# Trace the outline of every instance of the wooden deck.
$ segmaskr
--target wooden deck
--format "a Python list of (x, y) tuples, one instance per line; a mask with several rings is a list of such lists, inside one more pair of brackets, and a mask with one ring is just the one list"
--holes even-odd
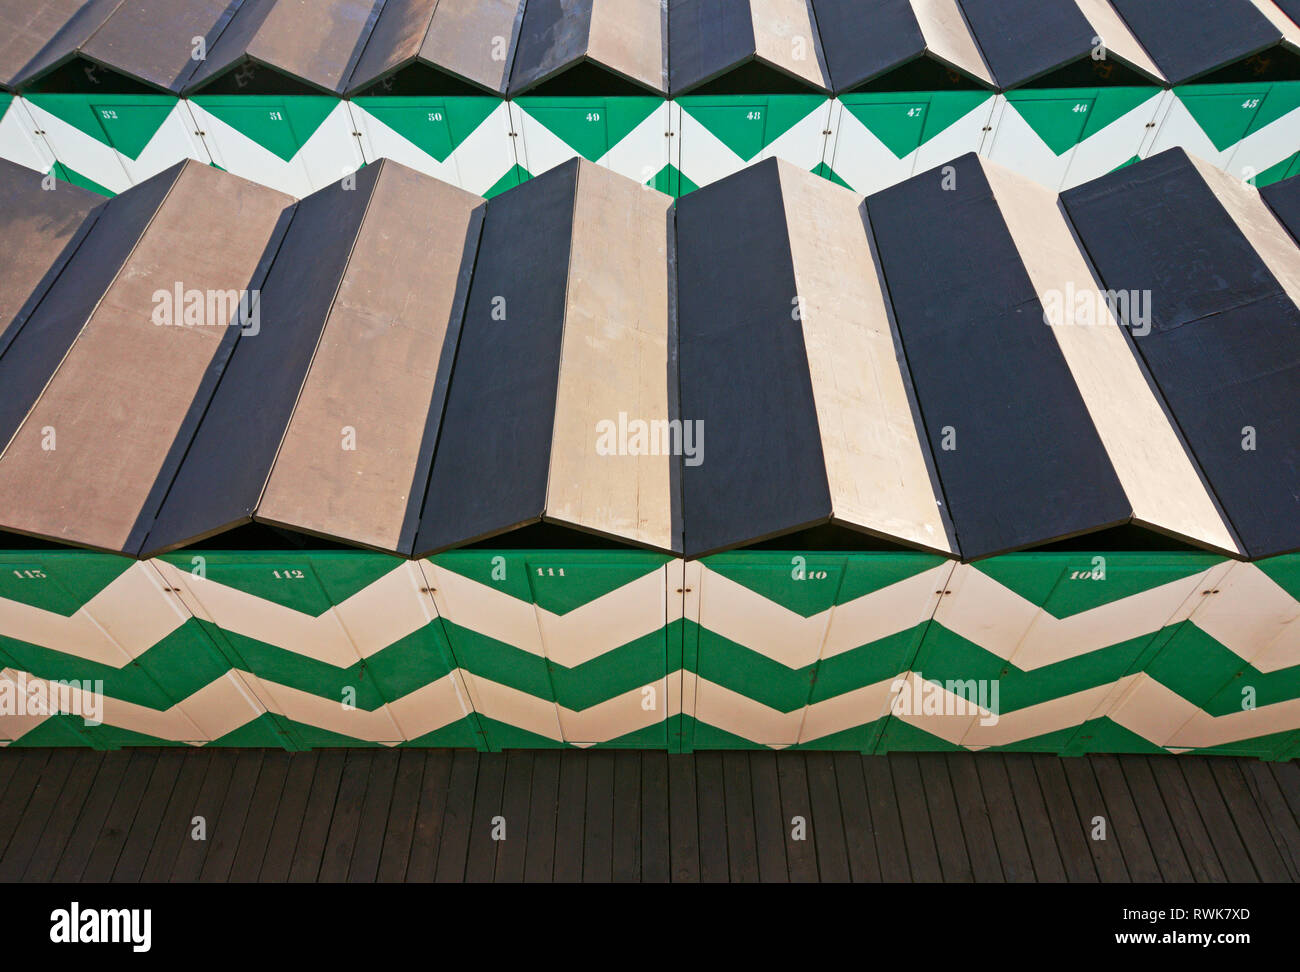
[[(106, 752), (71, 750), (0, 750), (0, 881), (737, 881), (1059, 881), (1086, 882), (1295, 881), (1300, 874), (1300, 766), (1223, 758), (1100, 756), (1071, 759), (1020, 754), (900, 754), (866, 757), (845, 753), (737, 752), (671, 756), (657, 752), (555, 751), (496, 754), (439, 750), (329, 750), (300, 754), (255, 750), (137, 750)], [(1091, 840), (1094, 816), (1106, 818), (1107, 840)], [(790, 838), (796, 816), (806, 820), (806, 840)], [(193, 840), (194, 817), (205, 818), (206, 840)], [(493, 839), (493, 826), (504, 821), (506, 840)]]

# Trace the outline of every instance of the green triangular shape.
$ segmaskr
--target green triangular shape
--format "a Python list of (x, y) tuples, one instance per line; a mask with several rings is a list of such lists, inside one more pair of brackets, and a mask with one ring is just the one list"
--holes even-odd
[(296, 551), (239, 553), (179, 551), (165, 555), (162, 559), (187, 572), (200, 569), (193, 561), (200, 556), (205, 579), (316, 617), (340, 603), (400, 566), (401, 559), (387, 555), (357, 552), (308, 554)]
[(566, 98), (533, 98), (523, 97), (516, 102), (520, 108), (587, 160), (596, 162), (662, 105), (662, 100), (651, 97), (627, 97), (603, 99)]
[(750, 161), (769, 145), (827, 101), (821, 95), (772, 95), (751, 97), (747, 96), (685, 97), (677, 100), (684, 110), (743, 160)]
[(657, 555), (619, 552), (603, 556), (598, 552), (583, 554), (567, 552), (557, 555), (535, 554), (527, 559), (528, 576), (534, 602), (545, 610), (561, 615), (589, 603), (650, 573), (660, 570), (668, 558)]
[(1081, 141), (1096, 100), (1096, 91), (1082, 91), (1071, 97), (1062, 98), (1057, 91), (1034, 92), (1012, 92), (1007, 95), (1008, 101), (1029, 126), (1057, 156), (1062, 155)]
[(1255, 131), (1275, 121), (1300, 107), (1300, 82), (1292, 81), (1274, 82), (1254, 119), (1250, 131)]
[(852, 187), (840, 177), (834, 171), (829, 165), (823, 162), (813, 169), (814, 174), (815, 174), (845, 188), (852, 189)]
[(1054, 617), (1063, 618), (1202, 572), (1224, 559), (1210, 554), (1150, 555), (1117, 553), (1095, 556), (1104, 561), (1104, 578), (1093, 578), (1100, 565), (1092, 554), (1081, 553), (1076, 555), (1013, 554), (975, 563), (975, 568), (1032, 603), (1042, 606)]
[(1251, 129), (1269, 92), (1267, 86), (1226, 86), (1208, 85), (1175, 89), (1175, 94), (1217, 149), (1223, 151), (1240, 141)]
[(133, 160), (137, 159), (174, 110), (177, 99), (163, 95), (145, 95), (95, 96), (35, 93), (28, 96), (30, 101), (86, 134)]
[(288, 163), (340, 102), (330, 96), (296, 95), (291, 96), (244, 96), (240, 97), (198, 96), (191, 100), (215, 117)]
[(1300, 602), (1300, 555), (1293, 554), (1271, 558), (1256, 562), (1255, 566), (1294, 598)]
[(117, 195), (113, 191), (60, 163), (56, 163), (54, 168), (55, 178), (108, 197)]
[(750, 551), (736, 554), (723, 554), (705, 558), (702, 562), (710, 570), (803, 617), (809, 617), (828, 609), (835, 604), (844, 572), (846, 557), (842, 554), (793, 553), (774, 553)]
[(485, 199), (489, 199), (521, 184), (533, 177), (521, 166), (516, 164), (491, 187), (482, 194)]
[(15, 601), (68, 617), (72, 615), (133, 565), (133, 561), (123, 557), (85, 552), (72, 553), (32, 551), (29, 555), (18, 551), (6, 555), (0, 567), (0, 598)]
[(965, 748), (939, 737), (896, 717), (891, 717), (886, 725), (875, 751), (882, 754), (890, 752), (918, 752), (923, 751), (964, 752)]
[(501, 102), (490, 97), (465, 97), (427, 100), (407, 97), (371, 97), (355, 99), (357, 105), (438, 162), (444, 162), (492, 113)]

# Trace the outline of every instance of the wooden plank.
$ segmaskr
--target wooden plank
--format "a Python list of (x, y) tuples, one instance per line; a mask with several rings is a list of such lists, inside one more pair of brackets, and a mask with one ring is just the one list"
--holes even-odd
[(1032, 859), (1037, 880), (1041, 882), (1063, 882), (1067, 880), (1067, 873), (1061, 857), (1040, 786), (1029, 753), (1006, 753), (1003, 757), (1025, 839)]
[(642, 881), (649, 883), (667, 883), (672, 879), (671, 840), (669, 805), (668, 753), (648, 751), (641, 754), (641, 847)]
[(529, 831), (531, 823), (530, 810), (533, 769), (535, 754), (530, 751), (516, 750), (508, 753), (501, 813), (507, 824), (507, 839), (498, 843), (494, 874), (495, 882), (520, 882), (524, 880)]
[(919, 882), (938, 882), (943, 880), (943, 872), (940, 864), (919, 767), (914, 754), (904, 753), (890, 753), (887, 758), (893, 780), (908, 858), (913, 880)]
[(612, 881), (619, 883), (639, 882), (642, 878), (641, 845), (641, 768), (642, 752), (623, 750), (614, 753), (612, 857)]
[[(1156, 783), (1164, 806), (1168, 812), (1172, 831), (1178, 838), (1191, 870), (1194, 880), (1198, 882), (1226, 882), (1227, 876), (1203, 823), (1194, 798), (1177, 761), (1150, 755), (1146, 760)], [(1130, 775), (1126, 765), (1126, 776)]]
[(1241, 839), (1260, 878), (1268, 882), (1283, 882), (1295, 880), (1294, 875), (1288, 867), (1285, 852), (1276, 842), (1256, 800), (1245, 782), (1239, 761), (1230, 759), (1210, 758), (1207, 762)]
[(347, 754), (340, 779), (327, 834), (321, 854), (318, 881), (337, 883), (346, 880), (355, 843), (362, 805), (366, 791), (374, 753), (368, 750), (351, 750)]
[(471, 825), (480, 754), (469, 750), (457, 750), (453, 756), (444, 809), (445, 816), (441, 830), (435, 878), (438, 882), (462, 882), (465, 877), (469, 840), (469, 829)]
[(346, 760), (346, 753), (335, 750), (326, 750), (319, 753), (307, 801), (302, 815), (299, 833), (288, 875), (289, 882), (316, 881), (329, 832)]
[[(1095, 779), (1090, 761), (1086, 758), (1060, 759), (1060, 761), (1086, 845), (1092, 856), (1092, 862), (1099, 880), (1104, 883), (1123, 883), (1131, 880), (1122, 852), (1117, 824), (1108, 809)], [(1101, 817), (1105, 825), (1104, 839), (1094, 839), (1094, 819)]]
[(908, 862), (907, 846), (900, 818), (890, 765), (886, 756), (863, 756), (860, 760), (867, 794), (871, 809), (871, 817), (876, 849), (879, 860), (882, 880), (889, 883), (912, 881), (912, 872)]
[(699, 882), (700, 870), (696, 789), (693, 757), (688, 755), (669, 755), (668, 760), (672, 881), (677, 882)]
[[(1162, 880), (1162, 872), (1153, 853), (1151, 844), (1123, 773), (1114, 757), (1094, 755), (1086, 759), (1087, 774), (1079, 770), (1079, 787), (1085, 786), (1082, 777), (1090, 775), (1097, 791), (1097, 800), (1105, 809), (1108, 843), (1113, 842), (1118, 850), (1126, 872), (1131, 880), (1141, 883), (1154, 883)], [(1175, 839), (1167, 850), (1172, 851), (1185, 868), (1185, 862)], [(1104, 881), (1110, 864), (1104, 866), (1099, 863), (1098, 868)], [(1072, 789), (1076, 781), (1071, 777)]]
[(52, 874), (52, 881), (63, 882), (79, 880), (125, 773), (131, 757), (129, 752), (118, 750), (104, 755), (94, 782)]
[(972, 882), (974, 878), (969, 855), (967, 851), (953, 786), (947, 768), (946, 753), (917, 753), (915, 759), (920, 773), (944, 882)]
[(187, 754), (165, 807), (155, 839), (149, 851), (141, 877), (142, 882), (159, 882), (168, 880), (181, 848), (190, 839), (195, 806), (212, 761), (214, 750), (200, 750)]
[(1285, 763), (1273, 763), (1268, 765), (1273, 775), (1294, 816), (1300, 822), (1300, 762), (1292, 761)]
[(228, 878), (232, 882), (254, 882), (258, 880), (266, 858), (278, 807), (283, 796), (292, 756), (286, 751), (266, 750), (263, 754), (260, 772), (248, 808), (243, 831), (240, 836)]
[[(53, 808), (48, 815), (21, 879), (27, 882), (49, 881), (87, 797), (103, 759), (103, 753), (88, 749), (81, 749)], [(16, 765), (17, 759), (7, 759), (10, 768)], [(5, 785), (0, 783), (0, 793)]]
[(725, 820), (729, 877), (730, 882), (756, 882), (760, 879), (753, 801), (753, 787), (749, 769), (748, 753), (743, 751), (729, 751), (722, 754), (722, 772), (725, 803)]
[(1232, 817), (1215, 782), (1209, 766), (1210, 757), (1185, 756), (1179, 759), (1175, 769), (1181, 769), (1193, 803), (1199, 814), (1222, 867), (1230, 881), (1255, 882), (1261, 877), (1252, 864), (1250, 855), (1237, 830)]
[(838, 752), (832, 755), (844, 826), (847, 856), (852, 880), (856, 882), (877, 882), (881, 880), (879, 859), (874, 839), (870, 805), (863, 776), (861, 759), (856, 753)]
[(414, 833), (406, 873), (406, 881), (431, 882), (436, 876), (438, 859), (454, 754), (443, 750), (433, 750), (426, 753)]
[(284, 882), (289, 879), (297, 843), (301, 832), (320, 756), (318, 751), (291, 753), (284, 784), (275, 813), (269, 839), (258, 877), (260, 882)]
[(979, 758), (976, 754), (950, 753), (945, 756), (954, 798), (960, 816), (961, 828), (970, 862), (973, 881), (983, 883), (1000, 883), (1007, 880), (999, 854), (976, 764)]
[(730, 877), (726, 827), (725, 789), (723, 779), (721, 753), (707, 752), (694, 754), (697, 803), (700, 880), (707, 883), (726, 882)]
[[(820, 825), (813, 816), (808, 792), (806, 763), (802, 752), (784, 751), (776, 754), (781, 804), (781, 826), (787, 852), (787, 863), (791, 882), (816, 882), (818, 878), (816, 851), (811, 832)], [(804, 820), (803, 839), (793, 840), (795, 816)]]
[(209, 844), (199, 879), (206, 882), (227, 882), (247, 818), (247, 814), (260, 772), (263, 750), (241, 750), (238, 754), (233, 774), (215, 823), (209, 827)]
[[(493, 836), (501, 815), (504, 790), (507, 754), (499, 753), (480, 753), (478, 773), (476, 781), (466, 857), (465, 882), (490, 883), (494, 880), (499, 841)], [(505, 834), (509, 837), (510, 827), (507, 821)]]
[(1051, 825), (1056, 835), (1056, 844), (1069, 882), (1094, 883), (1098, 881), (1097, 871), (1093, 863), (1085, 821), (1080, 818), (1060, 758), (1053, 755), (1031, 754), (1030, 756), (1048, 812)]
[(389, 883), (405, 880), (419, 809), (419, 801), (425, 769), (425, 752), (413, 749), (402, 749), (400, 753), (387, 822), (384, 831), (383, 845), (376, 878), (381, 882)]
[(581, 880), (583, 871), (586, 779), (587, 766), (582, 751), (566, 750), (561, 753), (554, 850), (553, 875), (555, 882), (575, 883)]
[(375, 883), (385, 839), (385, 830), (395, 786), (395, 779), (401, 752), (396, 749), (385, 749), (374, 752), (347, 877), (349, 883)]
[[(1195, 878), (1149, 764), (1145, 758), (1136, 755), (1114, 756), (1091, 756), (1095, 772), (1112, 814), (1116, 817), (1126, 861), (1135, 880), (1163, 880), (1167, 882), (1192, 882)], [(1130, 794), (1138, 823), (1136, 828), (1125, 817), (1123, 797), (1125, 790)], [(1144, 841), (1147, 846), (1160, 876), (1152, 877), (1143, 852)]]
[(5, 799), (0, 802), (0, 854), (5, 851), (29, 801), (39, 784), (42, 772), (50, 758), (50, 749), (24, 749), (18, 754), (13, 773), (4, 791)]
[(136, 882), (140, 881), (148, 861), (150, 853), (158, 838), (165, 811), (185, 763), (194, 753), (187, 748), (163, 750), (158, 756), (147, 787), (142, 796), (133, 822), (112, 875), (112, 881)]
[(131, 757), (119, 787), (82, 872), (78, 880), (90, 883), (103, 883), (110, 880), (158, 759), (157, 753), (149, 750), (131, 750)]
[(846, 883), (851, 880), (844, 826), (832, 754), (827, 752), (808, 752), (805, 758), (811, 811), (816, 824), (810, 831), (817, 855), (819, 880), (826, 883)]
[(614, 769), (613, 754), (607, 751), (587, 751), (586, 816), (584, 829), (583, 880), (589, 882), (609, 883), (612, 877), (613, 803)]
[(989, 819), (1006, 879), (1010, 882), (1033, 882), (1036, 876), (1012, 791), (1010, 781), (1001, 754), (988, 753), (975, 756), (972, 761), (978, 769), (982, 789), (989, 812)]
[(18, 817), (11, 836), (0, 860), (0, 882), (13, 882), (21, 879), (30, 862), (42, 835), (75, 766), (79, 749), (59, 749), (48, 755), (48, 760), (41, 771), (25, 807)]
[(1300, 879), (1300, 828), (1280, 788), (1276, 778), (1266, 764), (1253, 760), (1242, 763), (1242, 770), (1253, 797), (1263, 812), (1266, 822), (1278, 846), (1286, 851), (1285, 862), (1293, 880)]
[(553, 750), (537, 752), (533, 765), (528, 825), (524, 881), (532, 883), (548, 883), (553, 879), (557, 827), (561, 753)]
[(766, 883), (788, 883), (789, 877), (786, 847), (789, 832), (783, 820), (776, 753), (769, 751), (749, 752), (750, 773), (759, 876), (759, 880)]

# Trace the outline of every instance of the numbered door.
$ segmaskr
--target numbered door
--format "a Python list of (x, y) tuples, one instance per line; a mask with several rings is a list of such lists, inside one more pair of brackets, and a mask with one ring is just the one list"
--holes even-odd
[(113, 194), (144, 181), (188, 157), (207, 163), (212, 160), (195, 130), (187, 107), (174, 97), (161, 95), (111, 96), (37, 93), (26, 96), (33, 118), (60, 165), (61, 172), (72, 182), (102, 193)]
[(669, 110), (667, 101), (655, 97), (555, 98), (523, 97), (512, 103), (518, 138), (519, 162), (528, 175), (536, 175), (574, 157), (581, 157), (663, 191), (671, 191)]
[(306, 747), (412, 743), (463, 746), (475, 744), (475, 728), (418, 566), (388, 555), (344, 551), (335, 553), (225, 552), (177, 553), (153, 561), (156, 569), (209, 631), (232, 667), (244, 674), (258, 700), (285, 724), (297, 744)]
[(1067, 189), (1136, 161), (1162, 102), (1162, 91), (1141, 86), (1093, 89), (1053, 89), (1013, 91), (1000, 98), (993, 130), (986, 145), (986, 157), (1055, 190)]
[[(0, 700), (16, 701), (15, 687), (25, 686), (42, 698), (59, 700), (59, 711), (36, 711), (32, 705), (0, 707), (0, 740), (32, 745), (90, 745), (107, 749), (124, 745), (197, 744), (232, 741), (245, 745), (279, 746), (282, 740), (257, 703), (247, 695), (210, 638), (180, 600), (148, 565), (117, 556), (80, 551), (33, 550), (0, 554), (0, 663), (6, 684), (0, 686)], [(60, 682), (67, 686), (58, 697), (50, 695), (49, 686)]]
[(669, 661), (668, 557), (629, 551), (528, 553), (457, 550), (423, 562), (451, 649), (462, 672), (488, 748), (494, 750), (562, 745), (666, 749), (673, 715), (678, 663)]
[(521, 177), (511, 133), (509, 108), (503, 100), (489, 97), (454, 97), (435, 99), (386, 96), (358, 98), (348, 104), (357, 130), (361, 132), (362, 152), (367, 163), (386, 157), (434, 177), (488, 198), (518, 184)]
[(692, 718), (694, 749), (806, 746), (815, 749), (871, 750), (887, 716), (893, 684), (908, 669), (953, 566), (943, 558), (925, 554), (860, 554), (774, 553), (752, 551), (704, 558), (686, 599), (687, 634), (684, 666), (689, 682), (684, 689), (683, 707)]
[(687, 96), (676, 100), (679, 110), (675, 167), (679, 172), (679, 195), (708, 184), (764, 159), (775, 155), (809, 171), (817, 171), (825, 159), (832, 101), (818, 95), (773, 95), (769, 96)]
[(229, 172), (300, 198), (335, 182), (358, 169), (363, 163), (359, 137), (355, 132), (346, 103), (329, 96), (197, 96), (188, 102), (193, 118), (215, 165)]
[(861, 193), (869, 194), (893, 185), (927, 169), (969, 152), (980, 151), (996, 99), (987, 92), (958, 91), (844, 95), (833, 104), (831, 148), (821, 174)]
[[(1175, 147), (1181, 147), (1187, 152), (1221, 168), (1227, 170), (1238, 145), (1267, 115), (1261, 113), (1271, 89), (1269, 84), (1227, 84), (1223, 85), (1192, 85), (1175, 88), (1148, 154), (1154, 154)], [(1286, 155), (1295, 150), (1295, 146), (1288, 146)]]
[[(1158, 652), (1107, 714), (1110, 721), (1147, 739), (1153, 746), (1176, 752), (1193, 751), (1274, 759), (1293, 758), (1300, 728), (1300, 557), (1289, 555), (1254, 563), (1232, 563), (1210, 575), (1195, 593), (1188, 619), (1169, 632)], [(1103, 749), (1092, 739), (1092, 752)]]
[(43, 174), (50, 172), (55, 165), (54, 156), (43, 136), (35, 134), (38, 130), (22, 99), (0, 91), (0, 157)]
[(956, 568), (915, 661), (907, 684), (892, 705), (893, 715), (880, 749), (998, 748), (1057, 753), (1067, 751), (1083, 727), (1101, 751), (1139, 751), (1151, 747), (1140, 735), (1104, 722), (1102, 716), (1168, 630), (1189, 615), (1208, 576), (1224, 564), (1222, 558), (1198, 554), (1010, 554)]

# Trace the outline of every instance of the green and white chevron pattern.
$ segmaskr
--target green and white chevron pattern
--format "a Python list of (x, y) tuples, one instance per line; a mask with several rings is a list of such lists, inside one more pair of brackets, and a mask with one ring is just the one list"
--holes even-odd
[[(365, 552), (182, 552), (144, 563), (77, 551), (22, 551), (0, 554), (0, 738), (8, 745), (157, 745), (283, 746), (397, 745), (478, 747), (605, 746), (671, 750), (796, 747), (861, 751), (988, 748), (1061, 753), (1193, 751), (1288, 759), (1300, 754), (1300, 555), (1246, 565), (1203, 554), (1016, 554), (966, 566), (925, 554), (732, 553), (688, 563), (657, 555), (616, 551), (459, 551), (416, 562)], [(103, 684), (103, 725), (87, 725), (74, 704), (55, 714), (13, 705), (14, 693), (68, 680)]]
[(391, 96), (361, 97), (349, 103), (352, 121), (361, 138), (361, 148), (367, 163), (385, 157), (451, 184), (488, 198), (516, 185), (525, 177), (517, 158), (508, 103), (492, 97), (453, 97), (434, 99)]
[(1300, 82), (1275, 82), (1258, 84), (1189, 85), (1167, 92), (1150, 154), (1178, 146), (1237, 177), (1262, 186), (1300, 172)]
[(1155, 87), (1117, 87), (1092, 89), (1033, 89), (1013, 91), (997, 99), (990, 136), (983, 152), (990, 159), (1055, 190), (1068, 189), (1122, 167), (1146, 153), (1154, 133), (1154, 123), (1167, 93)]

